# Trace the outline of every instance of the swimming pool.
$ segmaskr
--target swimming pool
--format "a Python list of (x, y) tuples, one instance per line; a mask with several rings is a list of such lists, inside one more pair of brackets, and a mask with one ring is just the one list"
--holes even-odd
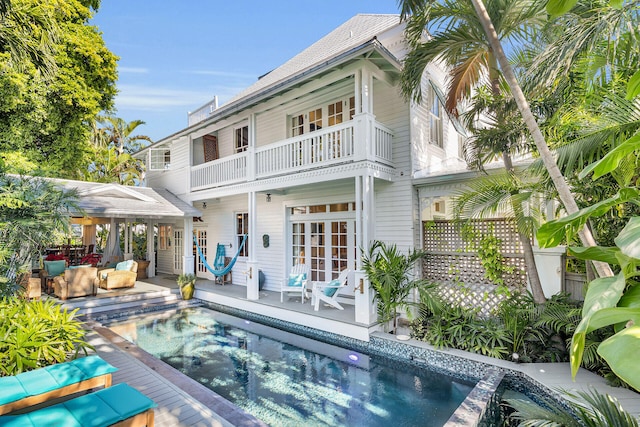
[(452, 377), (404, 362), (358, 352), (324, 343), (247, 320), (203, 308), (190, 308), (168, 313), (156, 314), (108, 325), (113, 331), (204, 385), (266, 423), (279, 426), (352, 425), (442, 426), (474, 387), (474, 382)]

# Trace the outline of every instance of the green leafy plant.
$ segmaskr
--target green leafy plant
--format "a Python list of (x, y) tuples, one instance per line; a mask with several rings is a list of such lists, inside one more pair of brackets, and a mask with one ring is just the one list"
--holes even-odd
[(590, 426), (595, 427), (601, 426), (618, 427), (638, 427), (638, 420), (623, 409), (618, 400), (609, 395), (599, 393), (593, 389), (588, 391), (564, 392), (569, 399), (564, 400), (573, 413), (568, 412), (566, 408), (558, 402), (547, 399), (542, 406), (525, 399), (505, 399), (506, 403), (516, 411), (509, 416), (512, 420), (520, 421), (519, 426), (524, 427), (555, 427), (559, 426), (574, 427)]
[(509, 290), (505, 285), (503, 275), (512, 273), (515, 271), (514, 267), (506, 264), (503, 256), (500, 250), (502, 240), (497, 237), (493, 234), (493, 227), (490, 227), (488, 233), (482, 234), (475, 230), (472, 224), (468, 222), (461, 227), (460, 234), (466, 244), (466, 250), (477, 253), (484, 271), (484, 277), (491, 282), (498, 286), (498, 291), (504, 293), (509, 294)]
[(413, 250), (406, 254), (402, 253), (395, 245), (389, 245), (379, 241), (374, 241), (369, 250), (362, 258), (363, 268), (374, 292), (374, 299), (377, 303), (378, 321), (382, 323), (393, 321), (393, 327), (395, 331), (398, 311), (402, 309), (407, 309), (412, 305), (407, 301), (411, 290), (427, 282), (422, 279), (414, 279), (413, 274), (413, 269), (416, 262), (424, 257), (423, 251)]
[(80, 321), (75, 319), (76, 310), (70, 312), (60, 309), (52, 300), (42, 301), (27, 301), (13, 297), (0, 300), (0, 363), (0, 375), (5, 376), (14, 375), (27, 371), (65, 361), (75, 356), (82, 350), (86, 353), (87, 349), (92, 349), (91, 345), (84, 340), (85, 332)]
[(53, 183), (40, 178), (20, 177), (4, 174), (0, 169), (0, 296), (11, 296), (18, 288), (17, 280), (23, 272), (30, 271), (30, 263), (32, 258), (39, 255), (42, 250), (51, 240), (56, 231), (68, 231), (70, 219), (67, 212), (71, 208), (77, 209), (77, 194), (74, 190), (68, 192), (59, 190)]

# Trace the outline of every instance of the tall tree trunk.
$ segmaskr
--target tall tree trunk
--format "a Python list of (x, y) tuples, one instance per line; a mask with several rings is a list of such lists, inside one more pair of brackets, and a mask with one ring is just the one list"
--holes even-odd
[[(518, 235), (523, 248), (523, 252), (526, 270), (533, 298), (536, 303), (543, 304), (546, 300), (539, 276), (532, 246), (531, 237), (527, 234), (522, 232), (518, 229)], [(524, 216), (524, 210), (521, 202), (511, 198), (511, 204), (516, 219)], [(513, 175), (515, 173), (511, 157), (506, 150), (503, 154), (503, 160), (505, 168), (509, 174)]]
[[(578, 207), (568, 185), (557, 164), (539, 128), (526, 99), (505, 54), (498, 36), (482, 0), (471, 0), (484, 29), (494, 54), (497, 58), (506, 80), (509, 85), (517, 105), (530, 132), (545, 166), (564, 206), (566, 211), (570, 214), (577, 212)], [(596, 246), (595, 240), (589, 229), (585, 227), (579, 233), (580, 240), (585, 247)], [(608, 264), (601, 262), (593, 262), (599, 277), (612, 276), (613, 272)]]

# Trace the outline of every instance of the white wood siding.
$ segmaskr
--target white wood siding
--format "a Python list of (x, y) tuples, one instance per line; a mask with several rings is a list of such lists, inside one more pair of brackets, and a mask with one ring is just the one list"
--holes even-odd
[[(174, 240), (171, 234), (171, 240), (172, 244), (170, 248), (164, 250), (156, 249), (157, 263), (156, 268), (159, 273), (176, 274), (182, 273), (174, 271)], [(173, 230), (183, 228), (184, 224), (183, 220), (179, 220), (171, 223), (171, 220), (160, 220), (157, 225), (163, 225), (168, 224), (172, 225), (172, 234), (173, 234)], [(189, 236), (189, 241), (191, 240), (191, 236)]]
[(400, 249), (412, 248), (414, 244), (413, 232), (415, 224), (413, 213), (413, 198), (411, 166), (411, 146), (409, 142), (409, 123), (408, 118), (409, 108), (395, 87), (390, 87), (386, 84), (375, 80), (374, 85), (374, 113), (377, 120), (388, 126), (394, 131), (393, 154), (394, 163), (396, 168), (396, 176), (393, 182), (376, 181), (375, 186), (376, 209), (375, 218), (375, 239), (395, 243)]

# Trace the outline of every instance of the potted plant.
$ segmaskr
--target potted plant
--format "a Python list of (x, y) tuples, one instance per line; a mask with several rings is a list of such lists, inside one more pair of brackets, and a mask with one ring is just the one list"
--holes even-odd
[(425, 255), (422, 251), (414, 250), (406, 254), (401, 253), (395, 245), (388, 245), (380, 241), (374, 241), (367, 253), (363, 255), (363, 269), (369, 281), (374, 292), (374, 301), (377, 302), (378, 321), (383, 324), (386, 332), (394, 333), (397, 326), (397, 318), (401, 309), (408, 309), (411, 304), (408, 299), (411, 290), (426, 282), (422, 279), (413, 278), (413, 265)]
[(181, 296), (185, 300), (193, 299), (193, 295), (195, 290), (195, 284), (197, 277), (191, 273), (186, 274), (180, 274), (177, 279), (177, 283), (179, 287)]

